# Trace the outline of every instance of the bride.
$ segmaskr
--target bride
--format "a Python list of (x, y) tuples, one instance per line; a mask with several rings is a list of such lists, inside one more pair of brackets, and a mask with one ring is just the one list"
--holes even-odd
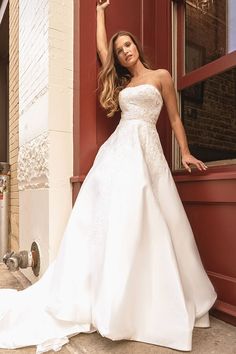
[(156, 128), (156, 123), (164, 102), (168, 111), (170, 122), (181, 149), (183, 166), (191, 173), (191, 164), (204, 172), (206, 165), (192, 156), (189, 151), (185, 133), (177, 108), (175, 92), (170, 74), (165, 69), (151, 70), (146, 62), (142, 51), (134, 36), (127, 32), (119, 32), (113, 36), (108, 47), (105, 26), (105, 9), (110, 4), (108, 0), (97, 3), (97, 41), (98, 53), (103, 66), (100, 76), (100, 102), (111, 117), (120, 107), (121, 118), (117, 128), (99, 150), (92, 167), (81, 188), (67, 225), (57, 258), (37, 283), (22, 291), (4, 289), (0, 291), (0, 347), (9, 349), (35, 345), (38, 354), (52, 349), (56, 351), (69, 341), (69, 337), (78, 333), (98, 331), (102, 336), (115, 340), (126, 339), (145, 342), (181, 350), (191, 351), (193, 326), (209, 327), (208, 312), (216, 300), (216, 293), (203, 267), (190, 226), (163, 153)]

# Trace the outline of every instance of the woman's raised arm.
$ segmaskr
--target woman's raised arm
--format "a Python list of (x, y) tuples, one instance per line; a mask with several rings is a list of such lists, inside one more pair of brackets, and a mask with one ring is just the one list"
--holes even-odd
[(109, 0), (103, 1), (105, 0), (98, 0), (97, 3), (97, 51), (103, 67), (106, 61), (108, 49), (107, 37), (105, 23), (105, 11), (106, 7), (110, 4)]

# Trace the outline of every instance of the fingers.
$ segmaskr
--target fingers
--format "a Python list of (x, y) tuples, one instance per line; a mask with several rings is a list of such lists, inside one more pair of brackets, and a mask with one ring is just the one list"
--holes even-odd
[(208, 166), (207, 168), (207, 164), (206, 166), (201, 160), (200, 162), (201, 164), (203, 169), (206, 170), (207, 170)]
[(102, 0), (97, 0), (97, 6), (99, 6), (105, 8), (110, 4), (110, 0), (104, 0), (106, 1)]
[(203, 171), (204, 171), (208, 168), (207, 167), (202, 161), (198, 160), (197, 160), (195, 164), (198, 169), (198, 170)]
[(183, 165), (188, 172), (191, 173), (191, 169), (189, 165), (184, 161), (183, 160)]
[(201, 171), (206, 171), (207, 169), (207, 167), (202, 161), (195, 159), (191, 161), (189, 161), (183, 160), (182, 162), (184, 167), (185, 167), (188, 172), (191, 172), (191, 168), (190, 168), (189, 164), (195, 165), (197, 169)]

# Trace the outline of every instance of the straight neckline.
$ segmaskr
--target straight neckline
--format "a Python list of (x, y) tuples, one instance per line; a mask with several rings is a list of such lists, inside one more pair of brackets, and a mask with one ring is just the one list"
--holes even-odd
[(151, 87), (156, 90), (162, 99), (162, 96), (159, 89), (155, 86), (152, 84), (150, 84), (146, 83), (148, 84), (143, 83), (145, 84), (141, 84), (134, 86), (126, 86), (122, 91), (126, 89), (132, 89), (142, 86), (147, 86)]

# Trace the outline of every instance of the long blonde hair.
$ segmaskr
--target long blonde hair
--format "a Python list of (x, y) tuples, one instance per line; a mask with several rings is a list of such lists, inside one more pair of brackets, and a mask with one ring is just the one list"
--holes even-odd
[(112, 117), (119, 108), (118, 97), (119, 93), (130, 81), (132, 76), (126, 67), (121, 66), (117, 57), (115, 50), (115, 42), (119, 36), (129, 36), (133, 42), (136, 46), (139, 54), (139, 58), (142, 63), (146, 68), (151, 68), (147, 61), (145, 57), (141, 46), (139, 42), (135, 36), (131, 33), (126, 31), (120, 31), (115, 33), (110, 40), (108, 48), (107, 60), (98, 77), (99, 81), (100, 101), (101, 105), (104, 109), (108, 111), (107, 116)]

